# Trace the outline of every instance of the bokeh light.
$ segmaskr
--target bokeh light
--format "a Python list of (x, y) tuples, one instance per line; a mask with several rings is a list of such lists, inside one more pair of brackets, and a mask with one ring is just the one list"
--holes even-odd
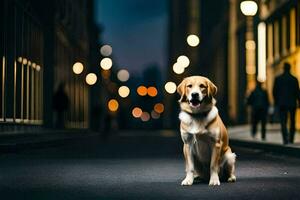
[(162, 103), (158, 103), (154, 105), (154, 111), (160, 114), (164, 112), (164, 105)]
[(150, 87), (148, 87), (147, 92), (149, 96), (154, 97), (156, 96), (158, 92), (156, 88), (152, 86)]
[(124, 82), (128, 81), (128, 80), (130, 76), (129, 72), (127, 70), (123, 69), (121, 70), (119, 70), (117, 74), (118, 79), (122, 82)]
[(81, 62), (77, 62), (73, 65), (73, 69), (72, 67), (74, 73), (77, 74), (81, 74), (83, 71), (84, 67), (82, 63)]
[(104, 70), (109, 70), (112, 66), (112, 60), (109, 58), (103, 58), (100, 63), (101, 68)]
[(167, 82), (165, 85), (165, 89), (167, 93), (172, 94), (176, 92), (177, 87), (175, 83), (173, 82)]
[(200, 41), (199, 37), (196, 35), (191, 34), (191, 36), (190, 34), (187, 38), (187, 42), (190, 46), (195, 47), (199, 45)]
[(22, 59), (24, 59), (22, 57), (18, 57), (17, 61), (18, 59), (18, 62), (22, 63)]
[(148, 91), (146, 87), (144, 86), (139, 86), (137, 89), (137, 91), (138, 95), (142, 96), (146, 96)]
[(177, 74), (182, 74), (184, 72), (185, 68), (181, 65), (179, 63), (175, 63), (173, 66), (173, 71)]
[(115, 99), (111, 99), (108, 103), (108, 109), (112, 112), (116, 112), (118, 110), (119, 106), (119, 104), (117, 100)]
[(36, 63), (33, 62), (32, 65), (33, 68), (36, 68)]
[(40, 71), (41, 68), (40, 65), (36, 65), (36, 70), (39, 71)]
[(138, 118), (140, 118), (142, 116), (142, 112), (143, 113), (141, 108), (137, 107), (135, 107), (132, 111), (132, 113), (133, 117)]
[(177, 63), (181, 65), (181, 66), (185, 68), (189, 66), (190, 62), (189, 58), (187, 56), (183, 55), (179, 56), (177, 59)]
[(118, 90), (119, 95), (123, 98), (126, 98), (130, 93), (130, 89), (126, 86), (121, 86)]
[(151, 117), (154, 119), (159, 119), (160, 118), (160, 114), (156, 112), (154, 111), (155, 110), (151, 111)]
[(109, 45), (103, 45), (100, 49), (101, 54), (104, 56), (110, 56), (112, 53), (112, 47)]
[(256, 2), (251, 0), (246, 0), (248, 1), (242, 1), (240, 5), (240, 8), (242, 12), (245, 16), (253, 16), (257, 13), (258, 7), (257, 3)]
[(150, 114), (147, 112), (143, 112), (141, 116), (141, 120), (144, 122), (146, 122), (150, 120)]
[(27, 59), (25, 58), (24, 57), (22, 61), (23, 65), (26, 65), (27, 63)]
[(94, 85), (96, 83), (97, 79), (97, 78), (96, 74), (92, 73), (88, 73), (90, 74), (87, 74), (86, 79), (86, 83), (89, 85)]

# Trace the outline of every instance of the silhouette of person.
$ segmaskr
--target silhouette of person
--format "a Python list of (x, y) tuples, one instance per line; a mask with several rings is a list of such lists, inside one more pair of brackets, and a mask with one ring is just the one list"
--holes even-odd
[(256, 134), (257, 130), (257, 125), (260, 121), (261, 123), (261, 134), (262, 140), (265, 140), (266, 136), (266, 124), (268, 113), (269, 102), (267, 92), (262, 88), (262, 84), (261, 82), (257, 82), (255, 89), (252, 91), (247, 100), (247, 104), (251, 106), (251, 118), (252, 130), (251, 128), (252, 137), (254, 138)]
[(56, 112), (57, 116), (56, 120), (55, 127), (61, 129), (65, 128), (64, 115), (66, 110), (67, 111), (69, 107), (69, 99), (65, 91), (65, 83), (61, 82), (57, 90), (54, 95), (53, 100), (53, 107)]
[[(288, 144), (288, 142), (293, 143), (294, 139), (295, 129), (295, 116), (297, 105), (297, 100), (298, 100), (300, 104), (300, 97), (299, 86), (297, 78), (292, 75), (291, 76), (290, 70), (291, 66), (287, 63), (284, 63), (284, 72), (280, 75), (275, 78), (275, 80), (273, 90), (273, 94), (275, 102), (275, 104), (278, 108), (279, 109), (279, 113), (281, 128), (282, 135), (284, 144)], [(290, 120), (290, 129), (288, 134), (287, 125), (288, 114), (289, 114)]]

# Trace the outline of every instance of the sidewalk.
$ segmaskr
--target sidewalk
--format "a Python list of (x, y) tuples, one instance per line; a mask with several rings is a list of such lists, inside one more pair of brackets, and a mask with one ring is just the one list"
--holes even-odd
[(90, 132), (86, 130), (38, 130), (30, 132), (29, 131), (23, 132), (18, 131), (2, 132), (0, 135), (0, 153), (16, 152), (29, 149), (37, 148), (41, 148), (55, 146), (65, 144), (74, 140), (86, 137), (94, 136), (98, 135), (96, 133)]
[(231, 127), (228, 127), (229, 136), (231, 144), (244, 147), (260, 149), (268, 151), (273, 152), (290, 155), (300, 157), (300, 133), (298, 132), (295, 133), (295, 139), (293, 144), (283, 145), (281, 133), (280, 126), (279, 124), (267, 124), (266, 139), (265, 141), (261, 140), (260, 128), (258, 128), (258, 132), (255, 138), (252, 138), (251, 133), (251, 129), (250, 125), (243, 125)]

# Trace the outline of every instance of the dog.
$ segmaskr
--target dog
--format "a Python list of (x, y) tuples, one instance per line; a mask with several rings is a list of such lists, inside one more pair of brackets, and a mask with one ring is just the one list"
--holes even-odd
[(185, 160), (186, 176), (180, 185), (187, 186), (192, 185), (196, 177), (208, 181), (211, 186), (220, 185), (220, 180), (226, 179), (229, 182), (236, 182), (235, 169), (236, 155), (230, 150), (227, 131), (218, 113), (215, 97), (217, 92), (217, 88), (208, 78), (201, 76), (191, 76), (186, 78), (178, 85), (177, 90), (180, 96), (179, 102), (181, 111), (179, 113), (181, 137), (183, 142), (183, 151)]

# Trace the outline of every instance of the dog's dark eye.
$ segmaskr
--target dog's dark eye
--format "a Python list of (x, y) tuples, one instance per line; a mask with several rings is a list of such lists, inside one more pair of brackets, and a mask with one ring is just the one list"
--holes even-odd
[(198, 87), (202, 88), (206, 88), (207, 87), (203, 84), (199, 84), (201, 85)]
[(192, 85), (190, 84), (186, 86), (189, 88), (192, 88)]

